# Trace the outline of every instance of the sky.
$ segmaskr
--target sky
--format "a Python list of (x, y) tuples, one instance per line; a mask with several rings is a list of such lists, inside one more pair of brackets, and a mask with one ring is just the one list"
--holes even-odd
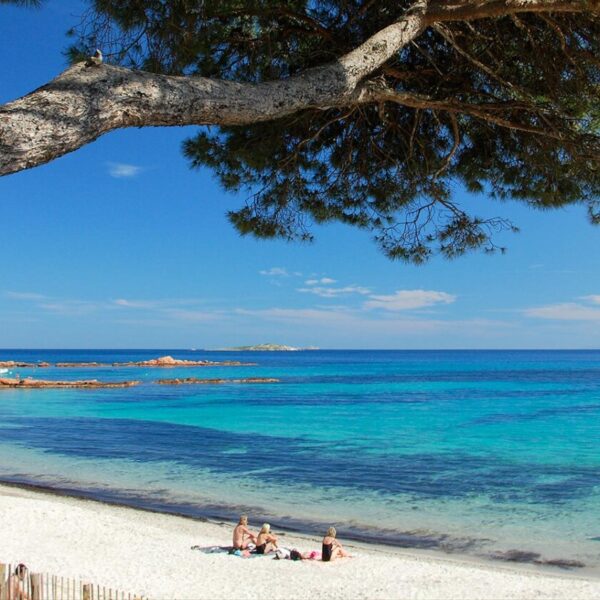
[[(209, 171), (193, 171), (181, 154), (181, 143), (197, 131), (196, 127), (131, 129), (114, 132), (75, 152), (38, 168), (0, 178), (0, 348), (216, 348), (263, 343), (340, 348), (448, 349), (453, 348), (600, 348), (600, 228), (589, 225), (583, 206), (542, 213), (512, 202), (494, 203), (483, 195), (469, 196), (457, 186), (454, 192), (459, 201), (482, 215), (506, 217), (520, 227), (520, 233), (498, 235), (496, 242), (509, 248), (506, 254), (473, 254), (451, 261), (439, 257), (420, 267), (390, 261), (377, 248), (368, 234), (339, 224), (314, 227), (315, 243), (304, 244), (240, 237), (227, 220), (226, 211), (243, 206), (246, 197), (223, 192)], [(86, 4), (81, 0), (47, 0), (42, 10), (0, 6), (0, 104), (16, 99), (50, 80), (67, 67), (63, 52), (68, 43), (65, 32), (78, 21)]]

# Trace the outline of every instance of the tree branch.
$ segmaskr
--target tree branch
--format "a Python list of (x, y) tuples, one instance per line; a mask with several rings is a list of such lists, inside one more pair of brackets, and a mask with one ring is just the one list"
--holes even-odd
[(196, 124), (240, 125), (272, 120), (309, 108), (325, 108), (355, 103), (360, 80), (382, 65), (407, 43), (419, 35), (424, 27), (424, 14), (428, 0), (418, 0), (403, 19), (381, 30), (356, 49), (332, 63), (312, 69), (290, 79), (257, 84), (239, 83), (200, 77), (172, 77), (106, 65), (87, 68), (82, 62), (68, 69), (48, 84), (20, 99), (0, 107), (0, 176), (43, 164), (93, 141), (106, 132), (119, 128), (149, 126), (178, 126)]
[(460, 144), (460, 134), (458, 125), (455, 113), (451, 112), (450, 111), (449, 116), (451, 123), (454, 140), (453, 146), (448, 154), (445, 158), (441, 166), (435, 174), (435, 178), (439, 177), (448, 167), (454, 155), (458, 149)]
[(563, 141), (565, 137), (555, 132), (506, 119), (497, 114), (510, 110), (532, 110), (529, 105), (518, 102), (489, 102), (476, 104), (454, 100), (436, 100), (420, 94), (401, 92), (373, 87), (365, 90), (361, 99), (364, 103), (369, 96), (372, 101), (387, 101), (392, 102), (413, 108), (422, 109), (441, 110), (450, 113), (458, 113), (467, 114), (503, 127)]
[(465, 113), (508, 127), (542, 135), (537, 128), (514, 123), (492, 114), (493, 106), (468, 105), (457, 101), (435, 101), (409, 94), (375, 92), (361, 81), (380, 68), (402, 48), (420, 35), (427, 26), (437, 22), (494, 17), (522, 12), (578, 12), (598, 10), (600, 0), (416, 0), (402, 19), (378, 32), (357, 48), (333, 62), (285, 80), (256, 84), (231, 82), (200, 77), (172, 77), (105, 65), (87, 68), (81, 63), (69, 68), (51, 82), (28, 95), (0, 107), (0, 176), (40, 165), (79, 148), (111, 130), (128, 127), (189, 125), (194, 124), (242, 125), (272, 120), (309, 108), (322, 109), (385, 100), (419, 108), (429, 108)]

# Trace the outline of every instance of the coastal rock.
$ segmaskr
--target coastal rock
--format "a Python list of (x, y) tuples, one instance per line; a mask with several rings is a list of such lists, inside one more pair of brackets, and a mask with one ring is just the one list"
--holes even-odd
[[(154, 359), (143, 361), (117, 362), (110, 363), (92, 362), (57, 362), (54, 366), (58, 368), (81, 368), (116, 367), (195, 367), (218, 366), (255, 366), (257, 363), (246, 363), (238, 361), (227, 361), (217, 362), (205, 360), (193, 361), (195, 360), (176, 359), (171, 356), (164, 356)], [(52, 367), (51, 363), (45, 361), (41, 361), (37, 363), (11, 361), (0, 361), (0, 368), (8, 368), (10, 369), (19, 368)]]
[[(19, 362), (10, 360), (12, 361), (0, 361), (0, 368), (33, 368), (41, 365), (38, 363)], [(42, 365), (45, 366), (43, 362)]]
[(30, 378), (0, 378), (0, 388), (38, 389), (43, 388), (119, 388), (132, 387), (138, 385), (140, 381), (108, 382), (101, 382), (97, 380), (57, 381), (47, 380), (38, 380)]
[(56, 363), (55, 367), (62, 368), (77, 368), (98, 367), (105, 367), (112, 366), (108, 363), (90, 362), (59, 362), (61, 363)]
[(171, 356), (164, 356), (157, 358), (144, 361), (120, 363), (113, 363), (113, 366), (132, 366), (155, 367), (194, 367), (217, 366), (254, 366), (256, 363), (244, 363), (237, 361), (231, 361), (215, 362), (204, 360), (198, 360), (198, 361), (182, 359), (176, 359)]
[(271, 378), (254, 378), (232, 379), (204, 379), (191, 377), (189, 378), (161, 379), (156, 382), (160, 385), (180, 385), (203, 384), (226, 384), (231, 383), (244, 384), (267, 383), (275, 383), (279, 382), (279, 379)]

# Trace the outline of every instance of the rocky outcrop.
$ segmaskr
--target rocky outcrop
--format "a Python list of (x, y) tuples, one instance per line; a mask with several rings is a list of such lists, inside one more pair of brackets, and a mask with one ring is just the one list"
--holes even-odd
[[(32, 368), (40, 366), (40, 363), (33, 363), (13, 361), (0, 361), (0, 368)], [(41, 365), (45, 365), (48, 363), (41, 363)]]
[[(115, 362), (111, 363), (91, 362), (59, 362), (53, 365), (58, 368), (84, 368), (107, 367), (196, 367), (219, 366), (255, 366), (257, 363), (247, 363), (236, 361), (227, 361), (217, 362), (205, 360), (193, 361), (195, 360), (176, 359), (170, 356), (165, 356), (154, 359), (150, 359), (145, 361)], [(49, 367), (53, 366), (50, 362), (39, 362), (35, 363), (12, 361), (0, 361), (0, 368), (26, 368)]]
[(216, 362), (204, 360), (194, 361), (195, 360), (176, 359), (170, 356), (164, 356), (159, 358), (136, 362), (118, 363), (113, 363), (113, 366), (133, 366), (156, 367), (194, 367), (217, 366), (253, 366), (257, 363), (245, 363), (237, 361), (230, 361)]
[(161, 385), (181, 385), (206, 384), (210, 385), (219, 384), (227, 384), (234, 383), (238, 384), (275, 383), (279, 382), (279, 379), (273, 378), (254, 378), (232, 379), (204, 379), (191, 377), (189, 378), (161, 379), (156, 382)]
[[(58, 388), (125, 388), (139, 385), (140, 381), (102, 382), (96, 379), (88, 380), (45, 380), (30, 378), (18, 378), (0, 378), (0, 388), (27, 389)], [(153, 383), (161, 385), (188, 385), (251, 384), (278, 383), (280, 379), (272, 378), (257, 378), (226, 379), (218, 378), (206, 379), (190, 377), (188, 378), (161, 379)]]
[(140, 381), (108, 382), (101, 382), (97, 380), (57, 381), (47, 380), (41, 380), (30, 378), (0, 378), (0, 388), (38, 389), (43, 388), (121, 388), (132, 387), (138, 385)]

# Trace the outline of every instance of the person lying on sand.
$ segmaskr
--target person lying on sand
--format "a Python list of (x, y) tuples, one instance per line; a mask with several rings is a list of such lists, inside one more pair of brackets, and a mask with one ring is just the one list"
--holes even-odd
[(256, 543), (256, 535), (247, 528), (248, 522), (248, 517), (245, 515), (241, 515), (238, 524), (234, 529), (233, 534), (233, 548), (236, 550), (246, 550), (251, 542)]
[(28, 571), (27, 566), (21, 563), (16, 568), (14, 573), (9, 578), (8, 584), (9, 586), (8, 598), (11, 600), (30, 600), (30, 596), (25, 592), (25, 579)]
[(270, 533), (270, 526), (268, 523), (264, 523), (256, 539), (256, 548), (255, 550), (257, 554), (268, 554), (269, 552), (273, 552), (277, 550), (277, 538)]
[(330, 527), (327, 531), (322, 543), (322, 561), (328, 562), (340, 557), (348, 557), (350, 556), (343, 548), (341, 543), (336, 538), (336, 530), (334, 527)]

